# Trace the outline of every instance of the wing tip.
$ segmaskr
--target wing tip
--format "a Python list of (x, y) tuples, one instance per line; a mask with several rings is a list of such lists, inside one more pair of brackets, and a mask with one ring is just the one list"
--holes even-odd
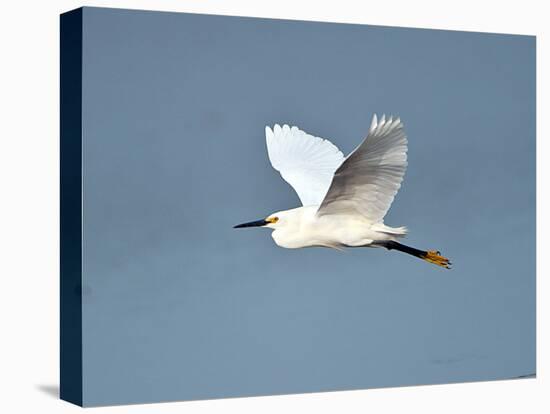
[(371, 125), (369, 129), (369, 132), (371, 132), (375, 130), (378, 124), (377, 115), (376, 113), (375, 113), (372, 118)]
[(388, 132), (391, 130), (403, 129), (404, 127), (403, 123), (400, 117), (390, 114), (387, 118), (385, 113), (381, 115), (380, 119), (378, 119), (376, 112), (373, 116), (369, 130), (369, 134), (378, 134), (384, 132)]
[(294, 133), (295, 132), (303, 132), (298, 126), (285, 123), (281, 124), (277, 123), (275, 123), (272, 129), (269, 124), (265, 128), (267, 134), (268, 130), (272, 132), (273, 134), (277, 135), (281, 133), (285, 133), (286, 134), (290, 132)]

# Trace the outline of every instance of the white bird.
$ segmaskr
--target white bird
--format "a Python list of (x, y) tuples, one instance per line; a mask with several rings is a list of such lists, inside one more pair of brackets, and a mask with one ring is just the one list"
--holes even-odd
[(424, 251), (401, 244), (397, 241), (408, 233), (406, 227), (389, 227), (382, 222), (401, 185), (407, 166), (407, 140), (401, 120), (382, 116), (380, 122), (374, 114), (368, 134), (358, 147), (345, 158), (341, 151), (328, 140), (310, 135), (296, 127), (275, 125), (273, 129), (265, 127), (267, 148), (270, 161), (275, 170), (279, 171), (283, 179), (293, 187), (302, 202), (302, 207), (276, 212), (264, 219), (233, 226), (237, 228), (254, 227), (260, 226), (273, 229), (272, 236), (277, 245), (284, 248), (325, 247), (340, 249), (347, 247), (383, 247), (389, 250), (393, 249), (404, 252), (445, 268), (450, 268), (450, 261), (435, 250)]

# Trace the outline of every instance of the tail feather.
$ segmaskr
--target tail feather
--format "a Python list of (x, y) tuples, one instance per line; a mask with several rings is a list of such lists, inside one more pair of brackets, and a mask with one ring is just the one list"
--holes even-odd
[(376, 231), (384, 233), (390, 235), (398, 237), (403, 237), (407, 234), (408, 230), (407, 227), (403, 226), (399, 227), (389, 227), (382, 223), (374, 224), (371, 228)]

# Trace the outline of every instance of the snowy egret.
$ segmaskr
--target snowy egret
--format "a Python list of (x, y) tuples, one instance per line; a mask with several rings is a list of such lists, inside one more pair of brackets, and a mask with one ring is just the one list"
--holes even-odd
[(272, 236), (277, 245), (284, 248), (325, 247), (340, 249), (347, 247), (381, 247), (406, 253), (442, 267), (449, 269), (451, 262), (435, 250), (422, 251), (402, 244), (397, 241), (406, 235), (407, 227), (390, 227), (384, 224), (383, 219), (390, 207), (401, 185), (407, 166), (407, 140), (401, 120), (382, 116), (379, 122), (374, 114), (368, 134), (358, 147), (345, 158), (340, 150), (328, 140), (310, 135), (295, 126), (277, 125), (265, 128), (268, 155), (273, 168), (281, 173), (282, 178), (294, 188), (302, 203), (302, 207), (276, 212), (263, 219), (234, 226), (234, 228), (263, 227), (273, 229)]

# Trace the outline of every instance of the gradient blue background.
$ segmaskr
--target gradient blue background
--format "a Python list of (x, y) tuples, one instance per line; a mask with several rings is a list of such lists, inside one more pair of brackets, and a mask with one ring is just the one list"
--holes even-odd
[[(289, 393), (511, 378), (535, 373), (535, 41), (534, 37), (197, 15), (84, 8), (83, 48), (83, 363), (84, 405), (94, 405)], [(407, 225), (411, 231), (406, 243), (419, 248), (438, 248), (456, 264), (450, 272), (400, 253), (374, 249), (355, 249), (344, 253), (326, 249), (284, 250), (274, 244), (267, 229), (233, 230), (232, 225), (300, 204), (296, 194), (269, 165), (264, 138), (265, 124), (292, 123), (313, 134), (328, 138), (348, 154), (365, 135), (374, 112), (400, 115), (409, 137), (409, 166), (403, 186), (385, 221), (392, 226)]]

